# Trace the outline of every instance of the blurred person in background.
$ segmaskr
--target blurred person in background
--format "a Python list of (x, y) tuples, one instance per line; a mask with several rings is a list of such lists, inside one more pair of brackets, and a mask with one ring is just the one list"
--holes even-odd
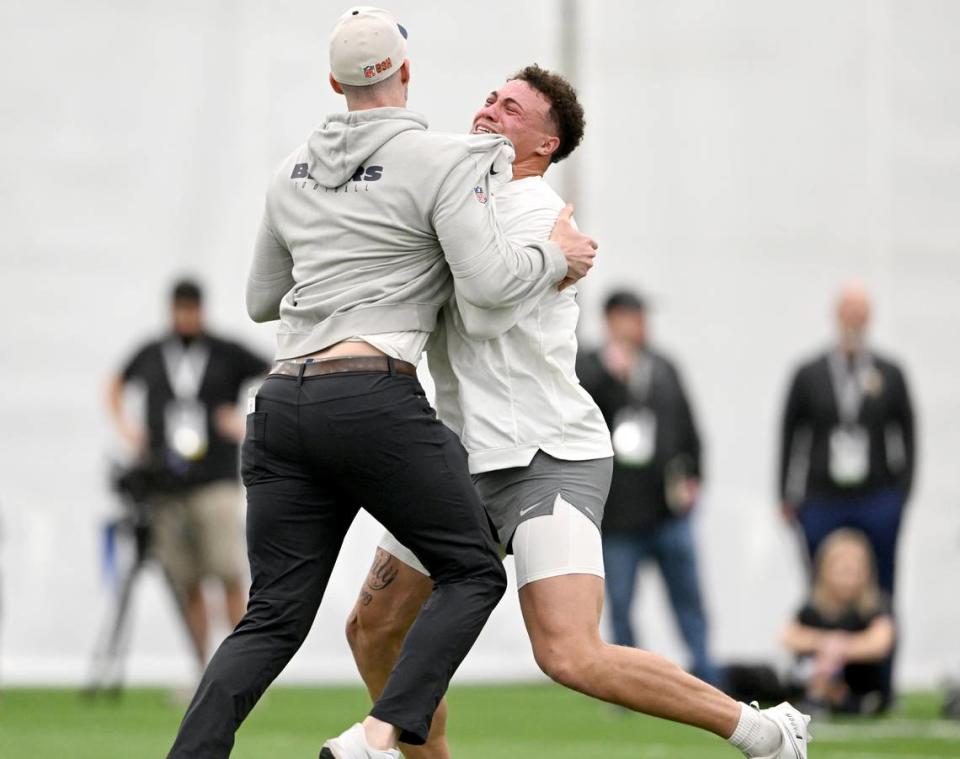
[(582, 384), (596, 401), (611, 432), (614, 452), (613, 478), (602, 524), (603, 553), (614, 640), (618, 645), (635, 646), (637, 642), (631, 621), (638, 568), (647, 561), (655, 561), (663, 577), (678, 626), (690, 653), (692, 674), (721, 688), (724, 684), (721, 671), (709, 654), (707, 619), (702, 599), (691, 513), (697, 502), (701, 478), (701, 446), (692, 411), (676, 367), (662, 354), (650, 347), (645, 299), (631, 292), (615, 292), (608, 297), (605, 306), (607, 338), (603, 349), (580, 356), (577, 372)]
[(870, 296), (860, 284), (848, 284), (841, 290), (836, 309), (838, 340), (832, 348), (799, 368), (792, 379), (783, 415), (779, 482), (783, 515), (800, 524), (811, 562), (826, 536), (840, 527), (856, 528), (866, 534), (876, 558), (878, 583), (892, 598), (895, 581), (896, 550), (903, 512), (913, 483), (916, 456), (913, 412), (905, 376), (898, 365), (869, 348), (866, 337), (871, 313)]
[(894, 648), (896, 634), (889, 598), (878, 586), (872, 549), (861, 531), (842, 528), (831, 533), (821, 544), (816, 557), (812, 589), (809, 598), (783, 633), (784, 646), (797, 657), (796, 682), (806, 692), (806, 706), (813, 711), (855, 714), (878, 714), (889, 705), (891, 693), (884, 667)]
[[(236, 405), (242, 388), (269, 369), (265, 359), (242, 346), (211, 334), (205, 329), (201, 287), (191, 280), (181, 280), (173, 287), (170, 300), (170, 327), (168, 333), (141, 346), (109, 385), (109, 410), (117, 430), (136, 455), (137, 464), (146, 474), (150, 483), (153, 551), (179, 595), (200, 668), (207, 658), (210, 617), (201, 584), (209, 577), (218, 580), (224, 589), (228, 622), (233, 628), (243, 615), (246, 603), (247, 566), (243, 534), (243, 497), (238, 474), (238, 444), (243, 436), (244, 420)], [(124, 403), (124, 388), (131, 383), (139, 383), (145, 392), (145, 420), (132, 420)]]

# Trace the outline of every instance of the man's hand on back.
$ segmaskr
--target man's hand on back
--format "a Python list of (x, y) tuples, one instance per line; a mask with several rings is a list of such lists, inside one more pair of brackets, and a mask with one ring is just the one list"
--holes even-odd
[(584, 277), (593, 266), (598, 246), (594, 240), (578, 231), (573, 225), (571, 219), (573, 212), (573, 204), (567, 204), (559, 215), (549, 240), (559, 245), (567, 261), (568, 267), (567, 275), (557, 287), (561, 290)]

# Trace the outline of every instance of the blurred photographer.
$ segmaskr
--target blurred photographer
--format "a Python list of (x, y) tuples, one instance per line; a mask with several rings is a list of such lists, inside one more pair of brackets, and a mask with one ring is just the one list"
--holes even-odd
[[(201, 667), (207, 657), (207, 641), (210, 619), (201, 586), (206, 577), (222, 582), (230, 625), (235, 626), (245, 611), (247, 570), (243, 531), (243, 498), (238, 477), (238, 444), (243, 436), (244, 419), (236, 404), (242, 387), (268, 370), (268, 362), (238, 344), (214, 336), (204, 329), (201, 288), (194, 281), (178, 281), (171, 292), (171, 323), (169, 333), (140, 347), (109, 385), (109, 411), (119, 433), (137, 455), (141, 494), (148, 508), (153, 553), (166, 570), (181, 601)], [(124, 388), (131, 383), (139, 383), (145, 392), (145, 420), (132, 420), (124, 405)]]

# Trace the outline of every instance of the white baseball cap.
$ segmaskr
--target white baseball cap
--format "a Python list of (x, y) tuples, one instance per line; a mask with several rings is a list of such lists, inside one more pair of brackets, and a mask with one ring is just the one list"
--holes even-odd
[(399, 70), (406, 56), (406, 30), (398, 24), (388, 11), (373, 7), (359, 6), (349, 10), (338, 19), (330, 39), (330, 67), (333, 78), (339, 83), (356, 86), (372, 85), (387, 79)]

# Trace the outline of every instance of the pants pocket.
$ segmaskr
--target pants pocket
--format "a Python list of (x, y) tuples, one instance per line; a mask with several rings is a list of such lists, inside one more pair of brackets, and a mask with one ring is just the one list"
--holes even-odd
[(266, 417), (266, 412), (252, 412), (246, 416), (246, 432), (241, 452), (241, 476), (244, 486), (248, 487), (257, 482), (264, 475), (264, 440)]

